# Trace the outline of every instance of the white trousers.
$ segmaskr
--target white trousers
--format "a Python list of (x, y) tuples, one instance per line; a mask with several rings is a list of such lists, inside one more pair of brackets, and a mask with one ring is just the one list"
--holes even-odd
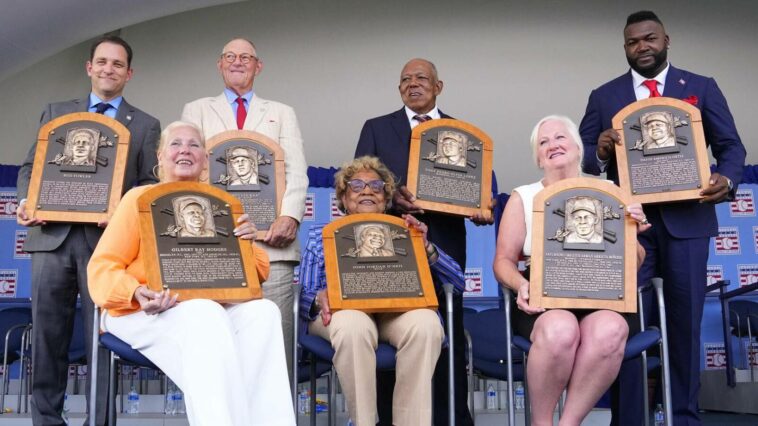
[(239, 304), (222, 305), (211, 300), (191, 300), (178, 304), (174, 307), (157, 315), (147, 315), (142, 311), (119, 317), (103, 316), (102, 329), (112, 333), (146, 356), (184, 391), (189, 424), (201, 426), (296, 425), (287, 377), (279, 310), (275, 304), (267, 300), (257, 300)]

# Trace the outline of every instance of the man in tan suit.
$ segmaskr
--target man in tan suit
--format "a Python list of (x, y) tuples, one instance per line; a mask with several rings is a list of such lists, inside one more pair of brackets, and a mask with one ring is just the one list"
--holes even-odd
[(253, 92), (253, 82), (263, 69), (263, 62), (258, 58), (254, 44), (249, 40), (237, 38), (230, 41), (225, 45), (217, 62), (218, 68), (225, 84), (224, 92), (215, 97), (202, 98), (184, 105), (182, 120), (197, 124), (203, 130), (206, 140), (225, 130), (241, 129), (259, 132), (278, 142), (285, 152), (285, 174), (286, 188), (283, 198), (280, 215), (273, 223), (263, 240), (264, 246), (272, 263), (269, 279), (263, 284), (263, 295), (280, 307), (288, 369), (291, 370), (293, 325), (292, 320), (293, 295), (291, 289), (294, 267), (299, 263), (300, 255), (297, 231), (305, 209), (305, 198), (308, 185), (307, 166), (303, 152), (302, 139), (295, 113), (291, 107), (277, 102), (263, 99)]

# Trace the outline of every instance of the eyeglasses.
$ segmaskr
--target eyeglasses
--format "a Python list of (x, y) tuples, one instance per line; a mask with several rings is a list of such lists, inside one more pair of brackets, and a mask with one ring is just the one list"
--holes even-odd
[(383, 189), (386, 184), (384, 181), (378, 179), (376, 180), (372, 180), (367, 182), (359, 179), (354, 179), (346, 182), (353, 192), (359, 193), (363, 191), (367, 185), (374, 193), (380, 193)]
[(244, 53), (238, 55), (232, 52), (221, 53), (221, 57), (227, 62), (233, 64), (238, 57), (242, 63), (246, 65), (252, 62), (253, 60), (258, 61), (258, 57), (250, 54)]

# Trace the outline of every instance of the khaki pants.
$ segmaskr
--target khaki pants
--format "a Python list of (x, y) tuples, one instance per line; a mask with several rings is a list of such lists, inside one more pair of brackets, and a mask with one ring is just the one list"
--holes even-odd
[(399, 426), (410, 425), (415, 426), (431, 424), (431, 380), (440, 352), (444, 334), (439, 318), (435, 311), (427, 309), (418, 309), (402, 313), (368, 314), (353, 310), (345, 310), (334, 313), (329, 325), (325, 327), (319, 317), (309, 324), (309, 332), (330, 341), (335, 351), (333, 362), (343, 389), (351, 418), (355, 426), (374, 425), (376, 417), (376, 363), (375, 352), (379, 339), (397, 348), (396, 369), (396, 383), (393, 396), (393, 424)]

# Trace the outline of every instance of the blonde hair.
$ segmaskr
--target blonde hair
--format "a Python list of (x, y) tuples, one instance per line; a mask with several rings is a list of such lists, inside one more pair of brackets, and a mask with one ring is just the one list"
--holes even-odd
[[(161, 133), (158, 147), (156, 153), (158, 156), (164, 149), (172, 134), (176, 129), (183, 128), (189, 128), (193, 130), (197, 133), (199, 142), (204, 149), (206, 148), (204, 135), (201, 129), (193, 123), (181, 121), (174, 121), (165, 127)], [(154, 169), (154, 173), (159, 180), (162, 182), (165, 176), (159, 162)]]
[(572, 140), (578, 148), (579, 158), (578, 170), (580, 175), (582, 171), (582, 162), (584, 154), (584, 148), (580, 134), (576, 125), (571, 119), (566, 116), (560, 115), (550, 115), (540, 119), (531, 132), (530, 141), (532, 152), (533, 160), (536, 166), (540, 167), (538, 156), (539, 143), (538, 138), (540, 127), (548, 121), (557, 121), (563, 124)]
[(348, 181), (352, 180), (353, 176), (360, 171), (372, 171), (376, 173), (385, 184), (383, 190), (388, 205), (395, 188), (395, 179), (392, 173), (378, 158), (370, 156), (362, 156), (342, 165), (341, 169), (335, 174), (335, 190), (338, 207), (342, 212), (346, 212), (345, 207), (342, 202), (343, 197), (348, 188)]

